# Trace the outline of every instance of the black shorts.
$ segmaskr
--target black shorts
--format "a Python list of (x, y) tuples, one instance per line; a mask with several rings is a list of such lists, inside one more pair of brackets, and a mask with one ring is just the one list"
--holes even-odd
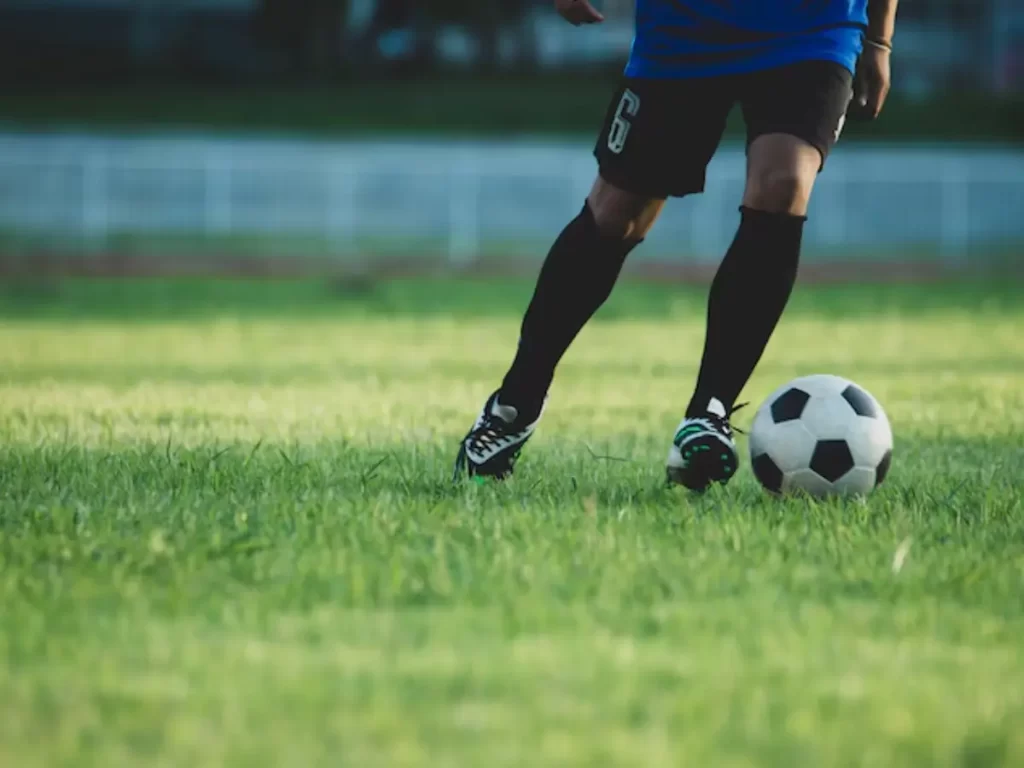
[(820, 150), (823, 164), (840, 134), (853, 93), (851, 73), (844, 67), (831, 61), (811, 61), (747, 74), (695, 79), (653, 79), (625, 78), (612, 99), (595, 151), (602, 178), (617, 187), (652, 198), (677, 197), (704, 191), (706, 169), (721, 140), (730, 111), (737, 102), (741, 105), (747, 129), (747, 145), (760, 135), (783, 132), (801, 138)]

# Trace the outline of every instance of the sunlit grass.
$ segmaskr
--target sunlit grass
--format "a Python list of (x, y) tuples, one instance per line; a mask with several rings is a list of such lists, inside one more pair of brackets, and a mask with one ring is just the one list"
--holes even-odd
[(868, 503), (777, 502), (762, 495), (746, 468), (727, 490), (698, 500), (662, 485), (662, 460), (696, 373), (703, 309), (700, 292), (625, 285), (564, 361), (543, 426), (511, 484), (453, 489), (447, 481), (456, 443), (510, 359), (528, 284), (397, 283), (346, 297), (303, 285), (69, 285), (0, 306), (0, 765), (377, 766), (1020, 765), (1024, 760), (1024, 315), (1010, 287), (803, 289), (745, 396), (755, 402), (790, 377), (819, 371), (847, 375), (872, 391), (888, 409), (898, 444), (891, 479)]

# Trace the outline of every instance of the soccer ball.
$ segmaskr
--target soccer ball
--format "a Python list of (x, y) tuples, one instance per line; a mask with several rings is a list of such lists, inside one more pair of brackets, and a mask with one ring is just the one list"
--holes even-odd
[(749, 441), (751, 466), (759, 482), (772, 493), (781, 494), (802, 491), (817, 497), (867, 495), (883, 482), (890, 468), (893, 446), (893, 436), (887, 416), (878, 401), (866, 391), (849, 380), (834, 375), (812, 375), (793, 380), (770, 395), (755, 415)]

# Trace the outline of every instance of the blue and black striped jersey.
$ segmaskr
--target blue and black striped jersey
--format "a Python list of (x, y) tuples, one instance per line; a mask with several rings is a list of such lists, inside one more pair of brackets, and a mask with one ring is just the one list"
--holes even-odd
[(634, 77), (667, 78), (702, 77), (750, 72), (808, 60), (832, 60), (853, 71), (862, 46), (862, 35), (867, 23), (867, 0), (636, 0), (636, 29), (626, 75)]

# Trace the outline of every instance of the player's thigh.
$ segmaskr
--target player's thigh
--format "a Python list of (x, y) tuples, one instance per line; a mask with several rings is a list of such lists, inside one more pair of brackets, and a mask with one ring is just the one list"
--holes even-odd
[[(609, 201), (623, 200), (624, 204), (678, 197), (703, 191), (707, 166), (721, 139), (731, 102), (725, 93), (706, 80), (661, 80), (625, 78), (613, 96), (594, 150), (599, 165), (600, 179), (592, 196)], [(610, 202), (604, 208), (608, 210), (615, 206)]]
[(804, 213), (817, 176), (840, 135), (852, 94), (852, 75), (846, 68), (832, 62), (810, 61), (754, 74), (745, 80), (741, 95), (741, 102), (747, 127), (748, 149), (748, 170), (744, 204), (755, 208), (800, 214)]

